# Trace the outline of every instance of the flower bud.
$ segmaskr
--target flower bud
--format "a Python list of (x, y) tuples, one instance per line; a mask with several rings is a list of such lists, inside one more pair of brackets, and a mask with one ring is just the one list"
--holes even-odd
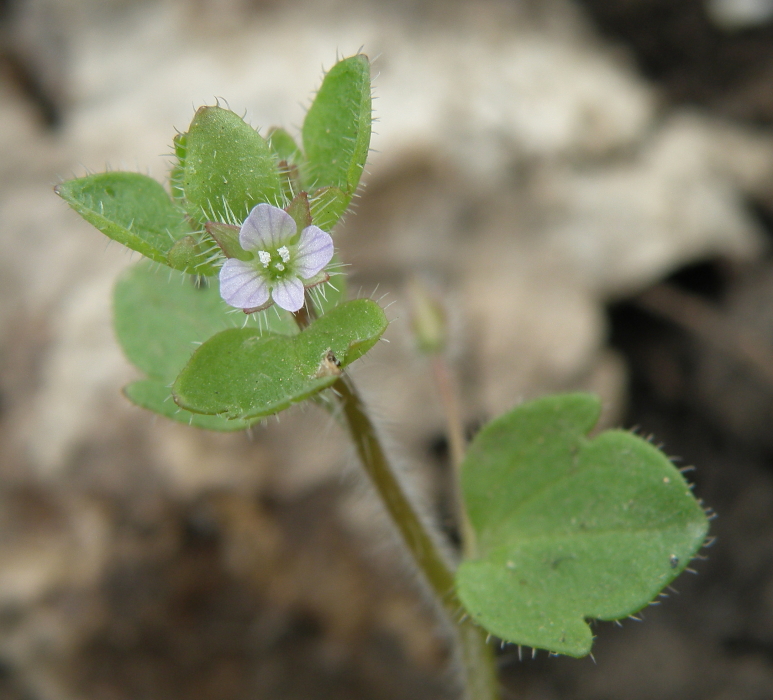
[(446, 314), (441, 302), (428, 288), (426, 284), (414, 278), (408, 285), (408, 293), (411, 312), (411, 325), (420, 351), (429, 354), (435, 354), (441, 352), (445, 347), (447, 336), (447, 323)]

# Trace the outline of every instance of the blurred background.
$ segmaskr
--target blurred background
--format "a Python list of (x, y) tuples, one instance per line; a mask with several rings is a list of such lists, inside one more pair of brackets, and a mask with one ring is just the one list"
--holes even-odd
[(509, 646), (499, 656), (506, 698), (755, 700), (773, 696), (773, 229), (773, 3), (769, 0), (361, 0), (1, 0), (0, 22), (0, 700), (250, 700), (454, 698), (457, 691), (448, 667), (450, 646), (338, 428), (317, 409), (293, 409), (249, 436), (210, 434), (154, 417), (126, 402), (120, 388), (138, 376), (117, 348), (111, 327), (111, 285), (133, 257), (80, 220), (51, 190), (60, 180), (111, 167), (166, 177), (174, 129), (185, 130), (197, 106), (222, 100), (256, 127), (298, 126), (326, 67), (361, 48), (374, 59), (376, 135), (359, 207), (337, 231), (342, 258), (351, 265), (350, 293), (390, 303), (388, 339), (353, 369), (419, 502), (454, 542), (448, 502), (448, 455), (439, 400), (410, 336), (407, 288), (418, 277), (444, 299), (450, 313), (452, 362), (459, 375), (469, 430), (523, 400), (552, 391), (587, 389), (602, 394), (605, 424), (635, 428), (689, 468), (696, 494), (720, 514), (711, 529), (718, 542), (674, 584), (679, 594), (644, 612), (646, 621), (596, 625), (595, 659), (523, 659)]

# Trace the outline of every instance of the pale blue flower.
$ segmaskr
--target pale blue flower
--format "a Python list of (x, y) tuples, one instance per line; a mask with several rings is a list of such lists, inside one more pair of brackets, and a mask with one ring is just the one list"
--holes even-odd
[(311, 225), (298, 232), (296, 223), (290, 215), (282, 209), (264, 203), (254, 207), (242, 225), (239, 234), (239, 243), (244, 250), (253, 254), (253, 259), (246, 261), (235, 258), (227, 259), (220, 271), (220, 294), (227, 304), (248, 311), (260, 310), (274, 302), (283, 309), (295, 312), (303, 307), (305, 287), (315, 286), (328, 277), (322, 272), (333, 256), (334, 246), (330, 235), (318, 227)]

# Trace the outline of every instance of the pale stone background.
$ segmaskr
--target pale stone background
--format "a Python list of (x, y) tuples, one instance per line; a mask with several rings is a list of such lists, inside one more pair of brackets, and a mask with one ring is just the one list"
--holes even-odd
[[(0, 82), (0, 697), (49, 700), (135, 698), (446, 697), (446, 643), (395, 552), (390, 534), (339, 430), (317, 411), (294, 409), (252, 435), (210, 435), (153, 417), (127, 403), (119, 389), (138, 374), (121, 356), (111, 330), (111, 288), (118, 273), (135, 259), (83, 222), (52, 194), (52, 186), (63, 179), (106, 168), (136, 170), (164, 179), (174, 128), (185, 130), (196, 106), (222, 99), (255, 126), (299, 125), (324, 68), (361, 48), (374, 59), (376, 135), (359, 205), (337, 233), (343, 259), (352, 265), (351, 293), (384, 297), (392, 323), (386, 338), (354, 371), (428, 514), (436, 513), (438, 466), (421, 466), (442, 430), (442, 417), (424, 360), (415, 354), (409, 332), (406, 284), (416, 276), (428, 281), (449, 304), (452, 358), (461, 378), (466, 418), (472, 425), (546, 391), (588, 388), (602, 394), (609, 425), (620, 419), (626, 398), (626, 364), (608, 345), (604, 304), (638, 293), (685, 264), (713, 257), (749, 262), (765, 252), (764, 238), (744, 199), (772, 191), (773, 135), (693, 109), (670, 107), (636, 71), (625, 51), (600, 39), (580, 9), (567, 0), (385, 3), (168, 0), (126, 3), (91, 0), (19, 0), (6, 6), (4, 49), (24, 59), (59, 112), (58, 128), (47, 128), (7, 64)], [(639, 692), (583, 666), (589, 689), (576, 697), (672, 697), (662, 674), (645, 675)], [(640, 652), (668, 659), (668, 639), (654, 622)]]

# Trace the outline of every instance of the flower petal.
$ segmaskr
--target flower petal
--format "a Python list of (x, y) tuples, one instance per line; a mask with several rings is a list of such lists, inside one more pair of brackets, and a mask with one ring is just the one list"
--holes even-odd
[(263, 202), (254, 207), (241, 226), (239, 237), (240, 243), (243, 249), (252, 251), (259, 250), (275, 250), (295, 235), (297, 231), (297, 225), (290, 215), (283, 210)]
[(296, 272), (304, 279), (309, 279), (321, 271), (330, 261), (334, 252), (334, 244), (330, 235), (318, 227), (312, 225), (302, 230), (294, 262)]
[(266, 282), (258, 270), (251, 264), (232, 257), (224, 263), (220, 271), (220, 293), (225, 302), (231, 306), (243, 309), (262, 306), (269, 298), (269, 289)]
[(277, 280), (274, 284), (271, 294), (277, 305), (286, 310), (292, 312), (298, 311), (304, 305), (304, 287), (299, 278), (291, 276), (284, 279)]

